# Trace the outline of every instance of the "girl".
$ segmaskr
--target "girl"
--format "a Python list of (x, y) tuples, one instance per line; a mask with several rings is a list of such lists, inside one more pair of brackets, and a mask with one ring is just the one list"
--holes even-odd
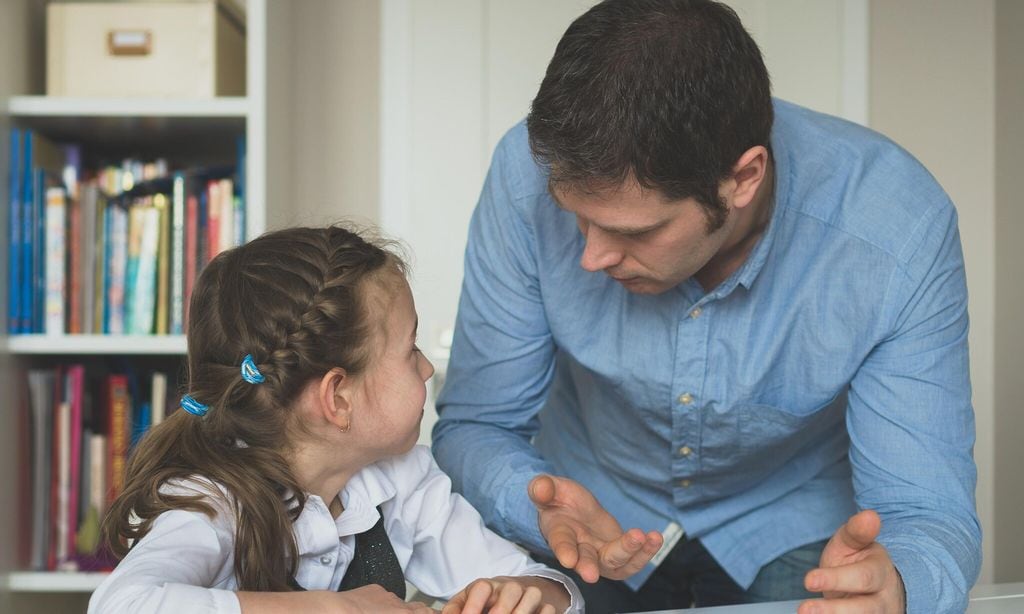
[(188, 391), (179, 410), (139, 442), (129, 462), (125, 487), (108, 512), (103, 527), (107, 542), (123, 560), (90, 598), (89, 612), (362, 612), (429, 611), (424, 605), (403, 602), (406, 578), (426, 594), (451, 598), (444, 613), (583, 611), (578, 591), (565, 576), (531, 561), (516, 547), (485, 528), (477, 512), (457, 494), (424, 447), (415, 447), (432, 366), (415, 345), (417, 318), (401, 260), (390, 251), (340, 227), (291, 229), (271, 233), (217, 256), (202, 272), (191, 299), (188, 336)]

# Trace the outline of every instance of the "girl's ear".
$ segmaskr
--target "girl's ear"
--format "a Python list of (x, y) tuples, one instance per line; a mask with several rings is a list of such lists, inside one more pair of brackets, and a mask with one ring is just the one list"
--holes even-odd
[(321, 379), (318, 392), (319, 409), (324, 419), (337, 426), (343, 432), (347, 432), (351, 426), (352, 412), (352, 397), (354, 385), (353, 379), (343, 368), (337, 367), (327, 372)]

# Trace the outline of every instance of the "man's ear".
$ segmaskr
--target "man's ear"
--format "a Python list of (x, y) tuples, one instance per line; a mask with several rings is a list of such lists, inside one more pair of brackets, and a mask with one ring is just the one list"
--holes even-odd
[(321, 379), (318, 390), (318, 403), (321, 414), (327, 421), (338, 426), (342, 432), (348, 431), (351, 425), (352, 413), (352, 396), (354, 389), (354, 380), (343, 368), (335, 367), (326, 373)]
[(731, 192), (726, 200), (735, 208), (742, 209), (754, 201), (759, 189), (764, 183), (768, 173), (769, 157), (768, 151), (764, 146), (758, 145), (747, 150), (740, 156), (733, 168), (732, 176), (726, 183)]

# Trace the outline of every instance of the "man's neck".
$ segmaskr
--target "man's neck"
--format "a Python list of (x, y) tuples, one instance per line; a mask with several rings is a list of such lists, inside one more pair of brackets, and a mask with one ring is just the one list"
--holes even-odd
[(766, 178), (759, 187), (752, 203), (748, 206), (737, 212), (738, 218), (730, 237), (715, 256), (694, 276), (707, 293), (711, 291), (741, 267), (751, 253), (770, 222), (774, 204), (774, 165), (769, 158)]

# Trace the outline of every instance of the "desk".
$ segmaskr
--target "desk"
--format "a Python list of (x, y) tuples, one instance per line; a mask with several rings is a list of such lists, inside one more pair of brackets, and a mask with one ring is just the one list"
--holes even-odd
[[(984, 585), (975, 587), (971, 592), (971, 598), (967, 612), (969, 614), (1024, 614), (1024, 582), (1008, 584)], [(698, 608), (686, 610), (664, 610), (645, 614), (794, 614), (800, 601), (781, 602), (707, 608)]]

